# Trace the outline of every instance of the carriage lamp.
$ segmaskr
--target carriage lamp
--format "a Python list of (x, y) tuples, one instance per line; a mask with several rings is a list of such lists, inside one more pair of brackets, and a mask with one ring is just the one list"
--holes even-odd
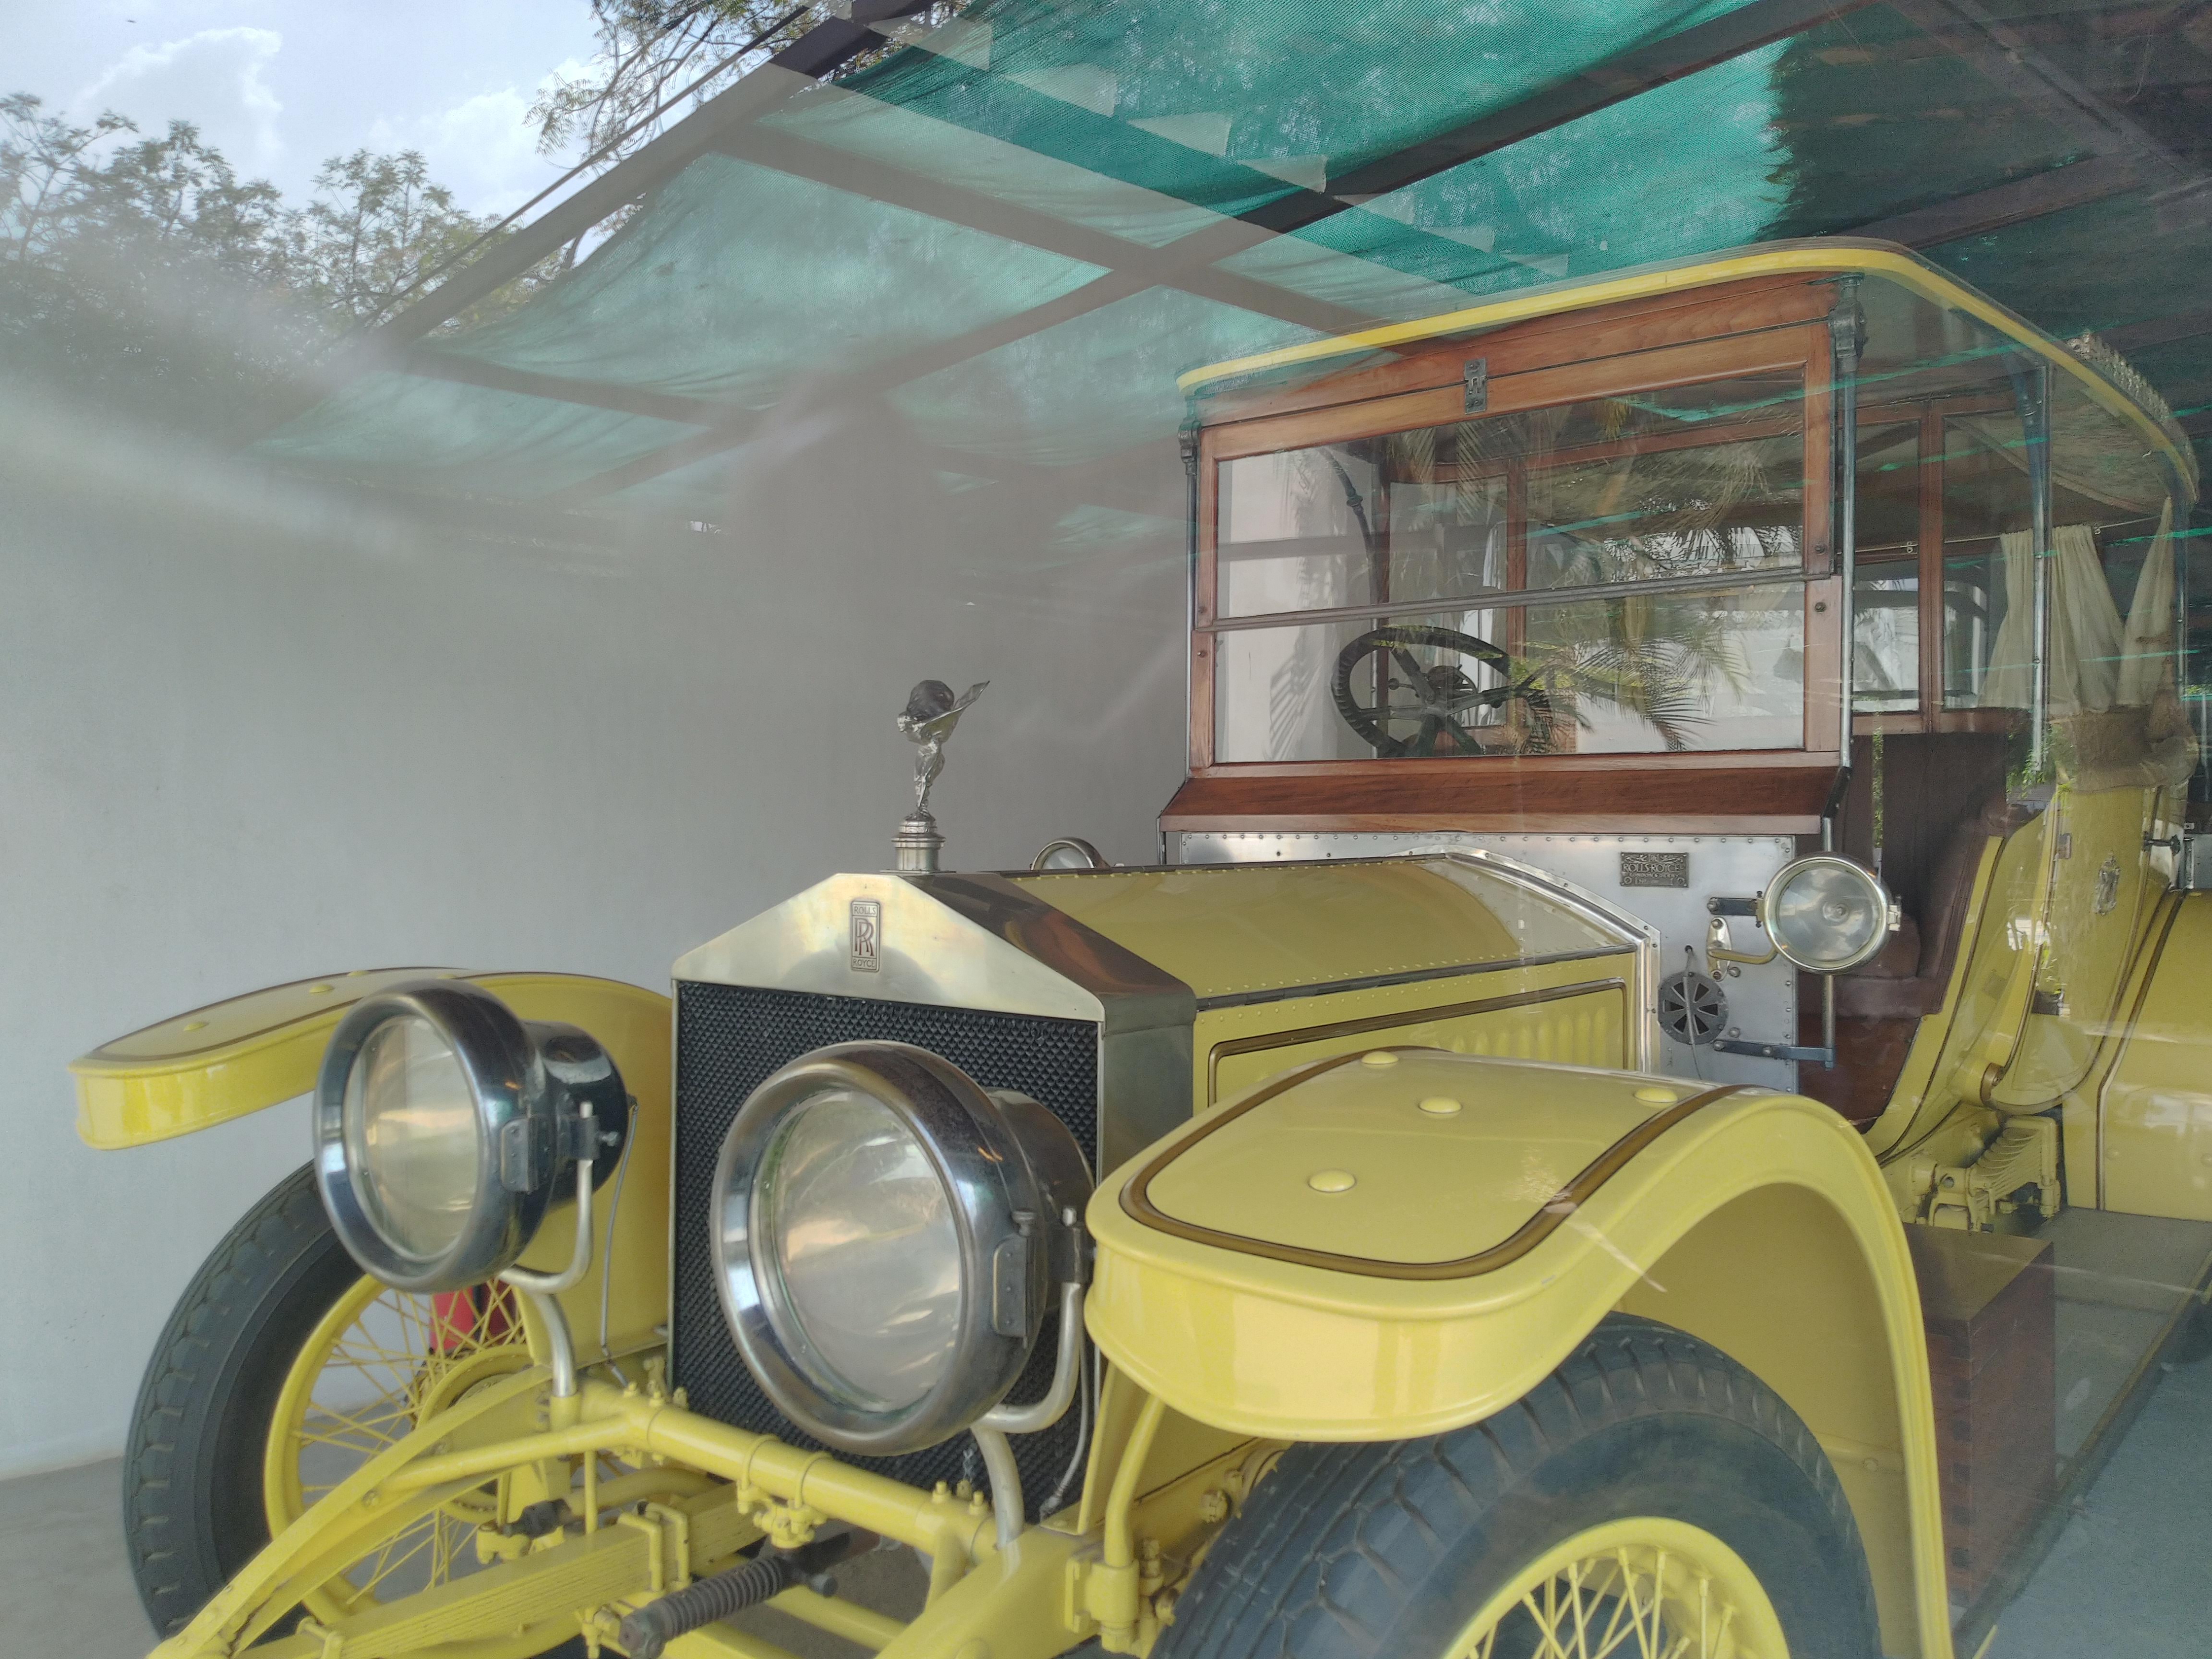
[(1899, 924), (1898, 908), (1879, 878), (1858, 863), (1832, 854), (1817, 854), (1795, 860), (1776, 874), (1758, 900), (1758, 920), (1778, 953), (1801, 969), (1826, 975), (1844, 973), (1877, 955)]
[(435, 1292), (471, 1286), (511, 1267), (536, 1236), (564, 1176), (589, 1164), (579, 1196), (614, 1169), (629, 1128), (629, 1102), (611, 1058), (594, 1038), (571, 1025), (522, 1020), (493, 994), (463, 981), (430, 980), (398, 987), (357, 1003), (336, 1026), (318, 1078), (313, 1115), (315, 1176), (335, 1231), (368, 1274), (402, 1291)]
[(957, 1066), (924, 1049), (894, 1042), (857, 1042), (814, 1050), (769, 1076), (742, 1104), (720, 1147), (710, 1221), (716, 1288), (734, 1340), (756, 1379), (785, 1415), (830, 1447), (876, 1456), (921, 1449), (976, 1425), (1021, 1431), (1058, 1415), (1000, 1405), (1030, 1358), (1057, 1286), (1064, 1327), (1053, 1393), (1064, 1404), (1076, 1376), (1084, 1263), (1080, 1218), (1091, 1182), (1073, 1134), (1044, 1107), (1022, 1095), (983, 1089)]

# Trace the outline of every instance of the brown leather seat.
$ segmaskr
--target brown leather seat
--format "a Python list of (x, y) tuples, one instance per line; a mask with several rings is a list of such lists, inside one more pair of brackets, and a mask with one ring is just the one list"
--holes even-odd
[[(1877, 1117), (1894, 1088), (1922, 1018), (1941, 1007), (1964, 933), (1976, 873), (1990, 839), (2009, 835), (2033, 815), (2007, 802), (2004, 793), (2005, 739), (1997, 733), (1894, 735), (1885, 742), (1885, 873), (1903, 913), (1900, 928), (1876, 958), (1835, 981), (1838, 1062), (1832, 1066), (1800, 1066), (1799, 1089), (1863, 1127)], [(1871, 744), (1863, 738), (1855, 742), (1853, 781), (1842, 817), (1840, 846), (1853, 857), (1872, 861), (1873, 777)], [(1821, 991), (1815, 975), (1800, 979), (1800, 1043), (1820, 1042)]]
[(1838, 977), (1836, 995), (1838, 1018), (1918, 1019), (1940, 1007), (1954, 968), (1977, 872), (1988, 841), (2009, 835), (2032, 816), (1999, 796), (1953, 830), (1920, 899), (1920, 916), (1907, 915), (1884, 952), (1861, 968)]

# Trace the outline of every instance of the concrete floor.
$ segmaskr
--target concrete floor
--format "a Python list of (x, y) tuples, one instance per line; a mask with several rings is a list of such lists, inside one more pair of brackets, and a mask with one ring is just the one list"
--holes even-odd
[[(2080, 1659), (2081, 1655), (2124, 1650), (2134, 1659), (2201, 1659), (2212, 1650), (2212, 1620), (2203, 1587), (2209, 1540), (2212, 1540), (2212, 1358), (2168, 1370), (2027, 1590), (2002, 1615), (1986, 1659)], [(8, 1650), (30, 1659), (140, 1659), (154, 1644), (125, 1563), (119, 1527), (119, 1464), (113, 1460), (0, 1484), (0, 1628), (8, 1632)], [(861, 1600), (885, 1607), (917, 1594), (919, 1567), (908, 1553), (876, 1555), (842, 1570)], [(747, 1618), (747, 1626), (808, 1659), (851, 1659), (861, 1651), (764, 1609)]]
[(2212, 1559), (2212, 1358), (2167, 1370), (2027, 1588), (2002, 1615), (1987, 1659), (2080, 1659), (2086, 1655), (2125, 1652), (2130, 1659), (2201, 1659), (2212, 1650), (2212, 1602), (2206, 1595), (2207, 1563)]
[(122, 1534), (120, 1460), (108, 1461), (0, 1483), (0, 1627), (9, 1631), (8, 1648), (27, 1659), (141, 1659), (154, 1641), (126, 1562)]

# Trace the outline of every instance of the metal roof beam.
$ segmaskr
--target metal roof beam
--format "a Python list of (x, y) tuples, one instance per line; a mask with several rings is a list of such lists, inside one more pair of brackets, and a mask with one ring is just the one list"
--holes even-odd
[[(928, 0), (854, 0), (849, 17), (826, 21), (740, 81), (379, 327), (370, 337), (391, 344), (417, 339), (560, 249), (821, 76), (828, 75), (884, 37), (871, 26), (921, 10)], [(1617, 55), (1513, 106), (1367, 163), (1332, 183), (1328, 194), (1298, 190), (1243, 216), (1247, 225), (1272, 233), (1302, 228), (1398, 188), (1861, 7), (1872, 0), (1753, 0), (1724, 16)], [(1218, 236), (1199, 250), (1209, 262), (1251, 243)]]
[(2092, 154), (2130, 155), (2164, 173), (2167, 182), (2185, 183), (2198, 178), (2197, 171), (2122, 110), (2075, 79), (2039, 52), (2027, 38), (1985, 10), (1978, 0), (1885, 0), (1887, 4), (1993, 83), (2017, 98), (2033, 112), (2069, 132)]
[[(1106, 275), (1040, 307), (922, 349), (856, 379), (852, 387), (883, 390), (1158, 285), (1178, 286), (1229, 274), (1211, 271), (1216, 261), (1443, 170), (1870, 3), (1872, 0), (1753, 0), (1726, 15), (1657, 42), (1639, 45), (1509, 108), (1366, 164), (1332, 184), (1328, 194), (1297, 190), (1253, 212), (1214, 224), (1158, 249), (1121, 258)], [(719, 447), (714, 437), (703, 434), (641, 457), (561, 491), (555, 500), (567, 505), (595, 499), (704, 459)], [(756, 131), (715, 145), (740, 152), (763, 137)], [(1289, 298), (1270, 289), (1266, 314), (1281, 315)]]
[(1725, 15), (1609, 58), (1520, 101), (1332, 177), (1326, 192), (1299, 191), (1242, 215), (1246, 222), (1279, 233), (1299, 229), (1363, 203), (1553, 129), (1629, 98), (1862, 9), (1872, 0), (1752, 0)]
[[(1110, 271), (1045, 304), (920, 348), (863, 372), (844, 377), (829, 395), (873, 396), (1141, 292), (1155, 284), (1148, 276)], [(744, 424), (681, 440), (568, 486), (548, 499), (558, 506), (575, 506), (685, 467), (744, 442), (759, 421), (773, 410), (763, 410), (746, 417)]]
[[(417, 349), (401, 364), (410, 374), (499, 391), (700, 426), (700, 435), (639, 459), (656, 463), (629, 483), (660, 475), (682, 465), (742, 445), (757, 432), (768, 410), (744, 410), (713, 400), (642, 388), (547, 374), (435, 350)], [(929, 444), (925, 459), (943, 470), (1019, 484), (1073, 485), (1087, 492), (1080, 498), (1097, 505), (1146, 511), (1156, 503), (1097, 479), (1089, 467), (1055, 468)], [(549, 498), (550, 505), (564, 506), (574, 491), (578, 503), (608, 491), (585, 487), (609, 476), (604, 473)], [(669, 465), (671, 447), (684, 447), (693, 452)]]
[(1174, 252), (1181, 242), (1155, 248), (1040, 210), (775, 128), (751, 125), (722, 137), (714, 147), (725, 154), (780, 172), (1104, 268), (1133, 274), (1152, 273), (1146, 285), (1168, 286), (1214, 301), (1329, 333), (1351, 331), (1381, 320), (1376, 313), (1317, 299)]
[(2154, 176), (2139, 158), (2124, 154), (2105, 154), (1869, 222), (1847, 228), (1842, 234), (1877, 238), (1918, 249), (1979, 234), (2139, 189)]
[(2174, 313), (2141, 319), (2098, 331), (2099, 336), (2118, 352), (2130, 353), (2212, 334), (2212, 308), (2185, 313)]
[(483, 253), (425, 295), (371, 331), (367, 339), (388, 344), (416, 340), (555, 253), (616, 211), (681, 170), (731, 127), (754, 119), (884, 40), (871, 25), (921, 11), (931, 0), (854, 0), (849, 15), (824, 21), (643, 147)]

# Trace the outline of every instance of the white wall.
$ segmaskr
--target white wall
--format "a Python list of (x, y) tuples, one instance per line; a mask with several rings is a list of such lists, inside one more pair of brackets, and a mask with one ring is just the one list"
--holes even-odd
[[(1182, 776), (1183, 575), (1178, 534), (1085, 556), (1051, 545), (1057, 505), (1002, 485), (950, 497), (880, 411), (799, 424), (811, 436), (758, 455), (739, 472), (720, 534), (641, 533), (619, 548), (488, 543), (88, 428), (0, 398), (0, 1476), (114, 1453), (157, 1330), (198, 1261), (245, 1209), (307, 1152), (299, 1103), (200, 1135), (128, 1152), (94, 1153), (76, 1139), (67, 1060), (101, 1041), (193, 1006), (264, 984), (358, 966), (408, 963), (557, 967), (662, 986), (677, 954), (836, 867), (882, 868), (908, 793), (911, 751), (891, 724), (915, 679), (994, 682), (951, 743), (934, 804), (955, 868), (1015, 865), (1054, 834), (1085, 834), (1121, 861), (1157, 858), (1153, 817)], [(1181, 514), (1181, 468), (1164, 452), (1128, 471), (1164, 522)]]

